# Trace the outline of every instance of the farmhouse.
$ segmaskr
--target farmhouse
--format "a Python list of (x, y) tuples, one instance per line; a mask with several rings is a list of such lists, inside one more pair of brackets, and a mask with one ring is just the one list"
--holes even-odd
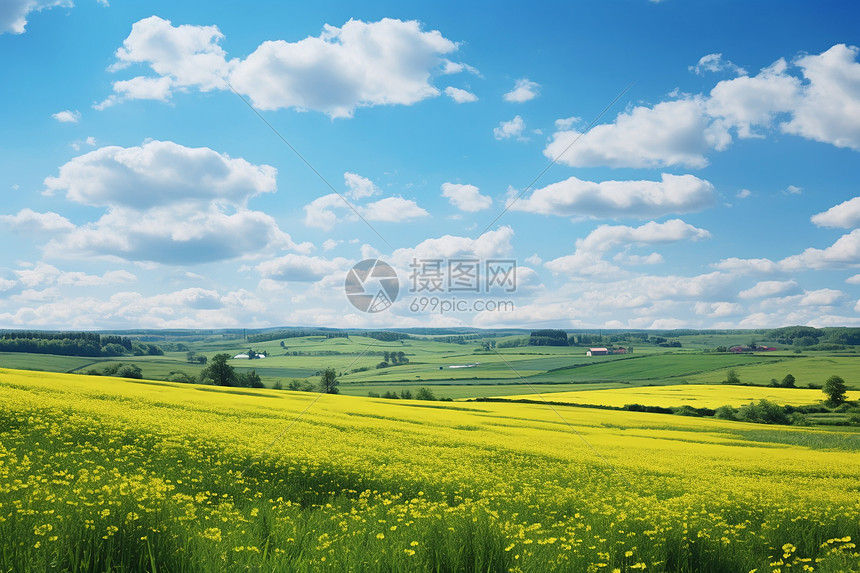
[(586, 355), (589, 356), (595, 356), (608, 355), (610, 351), (606, 348), (591, 348), (587, 351)]

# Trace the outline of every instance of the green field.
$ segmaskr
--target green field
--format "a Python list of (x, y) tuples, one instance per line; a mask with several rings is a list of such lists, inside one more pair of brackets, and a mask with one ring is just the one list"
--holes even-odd
[[(852, 388), (860, 388), (860, 356), (849, 352), (766, 352), (743, 354), (704, 352), (716, 346), (748, 342), (754, 334), (693, 334), (681, 337), (683, 348), (666, 348), (644, 343), (624, 344), (634, 348), (634, 354), (588, 357), (584, 347), (522, 347), (487, 350), (481, 347), (481, 340), (468, 340), (463, 343), (445, 342), (441, 336), (427, 336), (391, 342), (355, 335), (348, 337), (307, 336), (253, 343), (233, 335), (213, 335), (183, 340), (189, 350), (209, 357), (224, 352), (233, 356), (251, 349), (269, 354), (268, 358), (256, 360), (231, 360), (231, 365), (239, 372), (254, 369), (268, 387), (280, 382), (284, 387), (292, 380), (315, 380), (321, 370), (330, 367), (338, 372), (341, 392), (350, 395), (392, 392), (428, 387), (438, 396), (456, 399), (575, 390), (587, 387), (602, 388), (647, 385), (686, 384), (716, 384), (725, 380), (728, 370), (734, 368), (744, 384), (765, 385), (790, 373), (794, 375), (799, 386), (820, 385), (833, 373), (842, 376)], [(103, 369), (111, 363), (120, 362), (137, 364), (146, 378), (165, 379), (178, 372), (196, 378), (203, 366), (187, 362), (185, 351), (173, 351), (161, 356), (128, 356), (113, 358), (81, 358), (40, 354), (0, 353), (0, 367), (79, 373)], [(410, 363), (378, 369), (385, 352), (403, 352)], [(493, 338), (488, 332), (486, 340), (503, 340)]]

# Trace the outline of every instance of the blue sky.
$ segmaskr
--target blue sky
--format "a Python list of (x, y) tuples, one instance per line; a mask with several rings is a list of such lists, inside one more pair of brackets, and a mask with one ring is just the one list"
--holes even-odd
[[(766, 328), (791, 324), (860, 325), (860, 13), (854, 2), (699, 2), (631, 0), (596, 3), (318, 3), (300, 8), (283, 2), (211, 2), (7, 0), (0, 7), (0, 126), (0, 238), (0, 328), (86, 329), (259, 327), (285, 325), (352, 327), (445, 326), (587, 328)], [(459, 259), (486, 273), (488, 261), (516, 261), (516, 285), (458, 293), (446, 283), (436, 290), (415, 291), (415, 262), (437, 262), (446, 273)], [(400, 278), (399, 298), (383, 312), (367, 313), (352, 306), (343, 289), (350, 267), (369, 257), (390, 263)], [(370, 278), (366, 286), (371, 295), (382, 284)]]

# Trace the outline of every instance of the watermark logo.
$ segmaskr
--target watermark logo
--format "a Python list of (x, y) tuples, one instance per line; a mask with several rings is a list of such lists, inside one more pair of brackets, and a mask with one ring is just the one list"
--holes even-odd
[(344, 286), (348, 300), (358, 310), (369, 313), (377, 313), (387, 310), (397, 298), (400, 287), (396, 272), (389, 264), (377, 259), (365, 259), (355, 264), (347, 274)]

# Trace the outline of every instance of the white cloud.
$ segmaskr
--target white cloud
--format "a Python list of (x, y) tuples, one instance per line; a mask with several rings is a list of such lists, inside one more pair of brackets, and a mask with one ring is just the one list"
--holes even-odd
[(778, 263), (766, 258), (754, 259), (743, 259), (733, 257), (724, 259), (719, 262), (712, 265), (714, 268), (727, 271), (731, 271), (738, 274), (771, 274), (779, 272), (780, 268)]
[(695, 313), (699, 315), (703, 315), (712, 318), (723, 318), (723, 317), (740, 315), (744, 312), (744, 308), (740, 304), (722, 301), (723, 302), (713, 302), (709, 303), (703, 302), (697, 302), (694, 307)]
[(575, 129), (557, 131), (544, 151), (544, 155), (563, 164), (576, 167), (596, 166), (657, 168), (667, 166), (703, 167), (708, 164), (705, 154), (713, 149), (722, 150), (729, 144), (730, 137), (723, 128), (711, 125), (705, 112), (703, 98), (688, 98), (660, 103), (651, 108), (640, 106), (619, 114), (613, 123), (598, 125), (585, 134)]
[(61, 241), (55, 240), (45, 246), (45, 252), (51, 256), (87, 257), (96, 256), (170, 264), (191, 264), (243, 257), (257, 257), (267, 248), (287, 248), (303, 251), (311, 247), (306, 244), (296, 245), (270, 215), (246, 208), (248, 200), (259, 194), (276, 191), (275, 169), (266, 165), (256, 166), (241, 158), (235, 159), (208, 148), (188, 148), (172, 142), (150, 141), (139, 147), (105, 147), (75, 158), (62, 166), (58, 177), (48, 177), (45, 181), (48, 193), (64, 192), (69, 200), (88, 205), (107, 208), (107, 212), (97, 221), (77, 227)]
[(436, 31), (424, 32), (418, 22), (385, 18), (378, 22), (349, 21), (340, 28), (326, 25), (320, 37), (309, 37), (298, 42), (266, 41), (244, 60), (238, 62), (231, 75), (231, 82), (238, 91), (249, 96), (255, 107), (266, 110), (285, 108), (307, 109), (321, 111), (333, 117), (351, 117), (356, 108), (377, 105), (410, 105), (440, 94), (439, 90), (431, 84), (432, 74), (452, 71), (443, 55), (456, 51), (457, 45)]
[(489, 231), (476, 239), (468, 237), (448, 235), (424, 240), (413, 248), (396, 249), (392, 254), (391, 260), (402, 268), (407, 268), (414, 259), (424, 259), (431, 260), (475, 257), (484, 259), (510, 256), (512, 249), (511, 240), (514, 235), (513, 229), (507, 226), (503, 226), (496, 230)]
[(785, 73), (787, 65), (783, 59), (776, 62), (753, 77), (746, 76), (719, 82), (711, 91), (706, 105), (709, 115), (725, 125), (736, 129), (740, 138), (764, 137), (754, 131), (754, 127), (770, 127), (775, 117), (779, 114), (789, 112), (795, 107), (797, 95), (800, 88), (800, 80)]
[[(457, 44), (445, 38), (437, 31), (423, 31), (420, 22), (385, 18), (377, 22), (349, 21), (341, 27), (326, 25), (320, 35), (293, 42), (280, 40), (263, 42), (246, 58), (229, 59), (220, 44), (224, 37), (216, 26), (172, 25), (170, 21), (154, 16), (135, 22), (130, 34), (116, 53), (117, 61), (112, 70), (121, 70), (133, 64), (147, 64), (156, 75), (136, 77), (114, 83), (114, 93), (95, 107), (100, 110), (127, 99), (168, 100), (175, 91), (229, 89), (228, 83), (248, 98), (256, 108), (266, 110), (286, 108), (321, 111), (334, 118), (352, 117), (356, 108), (379, 105), (411, 105), (441, 93), (432, 83), (433, 75), (476, 71), (468, 65), (452, 62), (444, 56), (457, 50)], [(454, 101), (468, 101), (469, 92), (445, 91)]]
[(517, 79), (514, 87), (511, 91), (504, 94), (503, 98), (506, 102), (521, 103), (535, 99), (539, 95), (538, 91), (540, 86), (538, 83), (531, 81), (526, 78)]
[(338, 221), (338, 215), (333, 211), (338, 208), (349, 209), (340, 196), (335, 193), (331, 193), (320, 197), (314, 200), (310, 203), (304, 206), (305, 214), (305, 224), (309, 226), (329, 230), (333, 228)]
[(337, 247), (340, 242), (340, 241), (332, 239), (327, 239), (327, 240), (323, 242), (322, 246), (324, 251), (328, 251), (332, 250)]
[(346, 195), (353, 199), (360, 199), (379, 194), (380, 192), (377, 186), (369, 179), (354, 173), (344, 172), (344, 179), (348, 189)]
[(282, 257), (260, 263), (256, 269), (264, 278), (288, 282), (316, 282), (334, 273), (346, 274), (353, 262), (343, 258), (328, 259), (301, 255), (288, 254)]
[(111, 69), (116, 70), (123, 69), (133, 64), (147, 64), (159, 76), (169, 81), (170, 88), (183, 88), (192, 87), (205, 91), (218, 88), (223, 89), (230, 66), (226, 59), (226, 52), (218, 45), (224, 36), (216, 26), (172, 25), (170, 21), (152, 15), (133, 24), (131, 32), (116, 53), (117, 62)]
[(849, 148), (860, 151), (860, 63), (855, 61), (860, 50), (856, 47), (838, 44), (818, 55), (808, 55), (800, 58), (796, 61), (808, 83), (803, 88), (802, 96), (793, 112), (792, 120), (782, 125), (783, 131), (844, 148)]
[(753, 194), (752, 193), (749, 189), (741, 189), (736, 195), (736, 197), (740, 199), (744, 199), (749, 197)]
[(812, 216), (811, 221), (816, 225), (822, 227), (855, 228), (860, 226), (860, 197), (856, 197), (832, 207), (826, 211)]
[[(598, 125), (584, 135), (578, 130), (560, 127), (543, 153), (549, 157), (572, 166), (646, 167), (683, 166), (699, 168), (708, 165), (707, 153), (724, 150), (731, 144), (733, 130), (739, 138), (763, 137), (767, 131), (773, 129), (841, 147), (860, 150), (860, 64), (856, 60), (859, 51), (856, 47), (837, 44), (821, 54), (800, 57), (790, 64), (782, 58), (753, 76), (744, 75), (717, 83), (709, 94), (683, 95), (669, 94), (674, 98), (651, 106), (638, 106), (619, 114), (612, 123)], [(716, 68), (731, 69), (716, 53), (701, 59), (699, 70)], [(804, 78), (796, 77), (798, 69)]]
[(267, 165), (254, 165), (241, 158), (235, 159), (208, 148), (190, 148), (168, 141), (150, 141), (138, 147), (125, 148), (116, 146), (104, 147), (75, 158), (61, 166), (59, 176), (45, 178), (45, 184), (49, 193), (65, 190), (68, 200), (92, 206), (118, 206), (143, 209), (173, 204), (207, 204), (211, 201), (220, 201), (242, 206), (251, 196), (276, 191), (276, 169)]
[(492, 197), (481, 195), (478, 187), (467, 184), (458, 184), (446, 182), (442, 184), (442, 196), (447, 197), (451, 204), (463, 211), (470, 212), (477, 212), (489, 208), (492, 204)]
[(780, 263), (781, 268), (788, 270), (810, 270), (833, 269), (860, 266), (860, 229), (856, 229), (850, 233), (843, 235), (831, 246), (824, 249), (808, 248), (803, 253), (785, 258)]
[(833, 289), (826, 288), (813, 291), (808, 291), (804, 293), (799, 303), (802, 306), (832, 306), (836, 304), (847, 296), (844, 292)]
[(856, 285), (860, 284), (860, 274), (856, 274), (846, 279), (845, 282), (849, 284)]
[[(573, 254), (560, 257), (547, 262), (545, 266), (553, 272), (575, 275), (614, 275), (620, 272), (619, 268), (602, 259), (605, 253), (619, 246), (663, 244), (685, 240), (694, 241), (710, 237), (710, 232), (697, 228), (675, 218), (664, 223), (650, 222), (638, 227), (601, 225), (584, 238), (576, 240), (576, 250)], [(655, 253), (650, 256), (632, 260), (639, 264), (662, 262), (662, 257)], [(626, 254), (620, 258), (619, 262), (625, 261)]]
[(75, 225), (71, 223), (68, 219), (54, 212), (38, 213), (26, 207), (14, 215), (0, 215), (0, 225), (3, 225), (15, 231), (28, 234), (37, 233), (55, 233), (68, 232), (74, 229)]
[(19, 34), (23, 34), (26, 28), (28, 15), (32, 12), (44, 10), (56, 7), (64, 7), (71, 8), (73, 4), (72, 0), (4, 0), (0, 5), (0, 34), (8, 33)]
[(616, 254), (613, 258), (613, 260), (621, 264), (632, 265), (650, 265), (665, 263), (663, 256), (659, 253), (653, 252), (647, 255), (635, 255), (624, 252)]
[(521, 116), (517, 115), (512, 120), (505, 122), (501, 122), (493, 131), (495, 139), (500, 140), (507, 139), (514, 137), (522, 140), (522, 134), (526, 126), (524, 121)]
[(747, 71), (728, 60), (724, 60), (721, 53), (713, 53), (701, 57), (695, 66), (689, 66), (689, 70), (698, 75), (702, 75), (706, 72), (721, 72), (726, 71), (738, 75), (747, 75)]
[(78, 271), (63, 271), (52, 265), (40, 261), (35, 264), (33, 268), (14, 271), (21, 284), (27, 288), (51, 286), (97, 287), (131, 283), (136, 281), (137, 277), (125, 270), (107, 271), (101, 275), (91, 275)]
[(61, 241), (51, 241), (44, 250), (50, 256), (81, 257), (101, 256), (136, 261), (148, 261), (171, 265), (197, 264), (245, 257), (250, 258), (259, 257), (269, 249), (286, 248), (302, 251), (308, 248), (307, 244), (297, 245), (278, 226), (276, 221), (266, 213), (241, 209), (233, 213), (225, 213), (214, 207), (203, 210), (166, 207), (141, 211), (123, 208), (112, 208), (96, 222), (78, 228)]
[(169, 77), (160, 77), (156, 78), (141, 76), (126, 80), (121, 80), (113, 83), (114, 94), (94, 106), (95, 110), (103, 110), (116, 104), (126, 100), (145, 99), (166, 102), (172, 94), (172, 82)]
[(53, 118), (62, 123), (76, 123), (80, 120), (81, 114), (79, 111), (64, 110), (53, 114), (52, 115)]
[(620, 217), (653, 218), (675, 213), (680, 214), (700, 211), (714, 204), (715, 198), (713, 184), (692, 175), (678, 175), (663, 174), (660, 181), (615, 181), (593, 182), (581, 180), (575, 177), (535, 190), (531, 195), (512, 204), (511, 210), (543, 214), (575, 217), (582, 216), (605, 218)]
[(770, 297), (796, 291), (799, 285), (791, 279), (787, 281), (763, 281), (759, 282), (754, 286), (739, 293), (738, 296), (744, 299)]
[(429, 213), (418, 205), (414, 200), (408, 200), (401, 197), (387, 197), (371, 203), (358, 207), (359, 211), (364, 218), (369, 221), (394, 222), (403, 222), (418, 218), (429, 216)]
[(450, 86), (447, 86), (444, 91), (445, 94), (457, 103), (469, 103), (477, 101), (478, 98), (475, 94), (468, 91)]
[(794, 195), (798, 195), (802, 194), (803, 190), (803, 188), (793, 185), (789, 185), (784, 191), (785, 194)]

